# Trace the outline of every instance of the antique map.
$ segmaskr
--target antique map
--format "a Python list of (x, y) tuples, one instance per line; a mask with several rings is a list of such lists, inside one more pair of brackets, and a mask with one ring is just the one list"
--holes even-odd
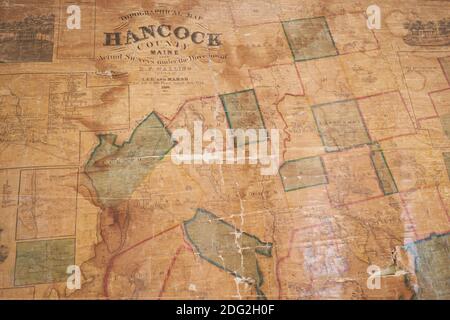
[(0, 10), (0, 299), (450, 299), (450, 1), (441, 0), (317, 0), (2, 0)]

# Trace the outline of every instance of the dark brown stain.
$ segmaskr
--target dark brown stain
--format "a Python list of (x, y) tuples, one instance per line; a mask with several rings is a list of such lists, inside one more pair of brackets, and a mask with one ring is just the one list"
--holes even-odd
[(7, 258), (9, 255), (9, 249), (8, 247), (4, 245), (0, 245), (0, 264), (4, 262)]

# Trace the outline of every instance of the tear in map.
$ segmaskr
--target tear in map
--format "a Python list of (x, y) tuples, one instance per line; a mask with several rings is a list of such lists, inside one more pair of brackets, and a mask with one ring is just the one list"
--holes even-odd
[(259, 298), (265, 298), (264, 293), (260, 290), (263, 283), (263, 276), (259, 268), (257, 258), (257, 254), (271, 257), (272, 244), (263, 242), (254, 236), (241, 231), (234, 226), (229, 224), (213, 214), (203, 209), (198, 209), (194, 217), (189, 220), (184, 222), (185, 231), (188, 238), (202, 258), (222, 269), (230, 273), (239, 279), (255, 286)]

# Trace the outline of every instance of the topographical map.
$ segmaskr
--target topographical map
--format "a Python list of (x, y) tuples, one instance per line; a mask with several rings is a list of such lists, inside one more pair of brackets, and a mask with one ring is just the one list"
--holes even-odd
[[(1, 0), (0, 13), (0, 299), (450, 299), (450, 1), (440, 0), (350, 0)], [(238, 132), (248, 133), (239, 140)]]

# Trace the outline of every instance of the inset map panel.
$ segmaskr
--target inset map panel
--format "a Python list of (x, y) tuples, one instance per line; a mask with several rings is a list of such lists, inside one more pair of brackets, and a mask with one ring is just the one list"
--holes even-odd
[(325, 17), (317, 17), (315, 18), (311, 18), (294, 20), (282, 22), (283, 27), (295, 61), (301, 61), (339, 55), (336, 48)]
[(337, 151), (371, 143), (371, 141), (355, 100), (346, 100), (318, 105), (312, 107), (313, 114), (326, 151), (329, 152)]
[[(14, 4), (4, 0), (0, 6), (0, 21), (2, 22), (0, 28), (0, 63), (35, 62), (51, 62), (53, 58), (53, 49), (55, 22), (56, 19), (51, 8), (54, 2), (50, 0), (34, 1), (15, 1)], [(27, 10), (22, 9), (26, 6)]]
[(61, 282), (66, 281), (67, 277), (66, 270), (69, 265), (74, 265), (75, 243), (75, 239), (60, 239), (56, 240), (28, 241), (17, 243), (17, 251), (15, 273), (15, 285), (18, 286), (35, 284)]
[(286, 192), (308, 187), (329, 183), (328, 182), (326, 174), (321, 157), (310, 157), (301, 159), (288, 161), (281, 166), (279, 172), (284, 188)]

